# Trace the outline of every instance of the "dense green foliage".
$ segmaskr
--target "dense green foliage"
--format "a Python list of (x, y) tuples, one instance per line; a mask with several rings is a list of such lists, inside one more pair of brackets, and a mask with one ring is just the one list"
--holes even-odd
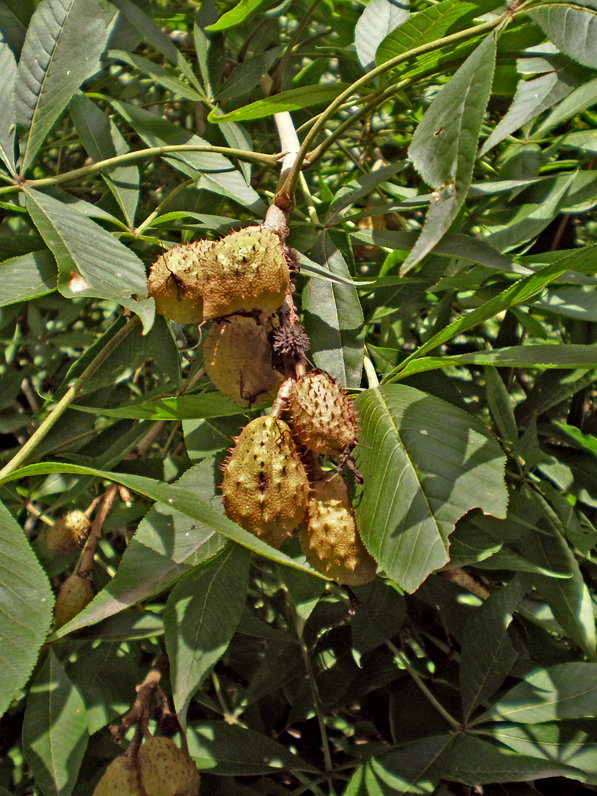
[[(112, 740), (149, 673), (160, 673), (156, 704), (175, 709), (192, 757), (202, 773), (201, 796), (447, 794), (589, 793), (597, 788), (596, 507), (597, 250), (594, 209), (597, 205), (597, 0), (298, 0), (275, 3), (256, 0), (0, 0), (0, 437), (0, 796), (90, 796), (107, 766), (130, 743), (134, 728), (121, 727), (122, 747)], [(222, 461), (235, 433), (266, 407), (244, 410), (217, 392), (202, 369), (202, 329), (165, 321), (146, 294), (150, 263), (173, 246), (261, 222), (275, 197), (294, 200), (287, 243), (299, 253), (294, 302), (311, 343), (308, 358), (352, 392), (361, 422), (354, 462), (364, 480), (348, 474), (360, 534), (379, 567), (375, 583), (346, 590), (311, 571), (294, 537), (276, 551), (225, 517), (219, 489)], [(48, 549), (47, 527), (73, 508), (90, 511), (97, 547), (59, 552)], [(53, 624), (54, 595), (75, 569), (90, 576), (98, 596), (61, 629)], [(154, 710), (148, 729), (168, 729)]]

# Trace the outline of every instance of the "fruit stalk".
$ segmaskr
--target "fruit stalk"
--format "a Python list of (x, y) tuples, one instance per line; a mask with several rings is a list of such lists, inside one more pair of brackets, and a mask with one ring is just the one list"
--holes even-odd
[(119, 488), (116, 484), (112, 484), (105, 493), (99, 510), (94, 520), (93, 520), (89, 534), (74, 571), (74, 573), (82, 577), (87, 577), (91, 571), (93, 567), (94, 556), (102, 531), (103, 524), (110, 511)]

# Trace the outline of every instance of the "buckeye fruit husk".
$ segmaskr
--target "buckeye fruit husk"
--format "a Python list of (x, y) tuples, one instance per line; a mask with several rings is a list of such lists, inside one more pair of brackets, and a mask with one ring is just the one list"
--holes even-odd
[(91, 601), (95, 595), (95, 591), (91, 582), (87, 579), (75, 574), (71, 574), (63, 583), (58, 594), (54, 608), (54, 612), (56, 627), (60, 628), (81, 612)]
[(85, 540), (90, 527), (90, 522), (84, 512), (78, 509), (75, 509), (57, 519), (54, 525), (48, 529), (46, 535), (48, 550), (53, 553), (65, 555), (80, 546)]
[(195, 796), (199, 793), (200, 775), (195, 764), (188, 754), (177, 746), (173, 741), (165, 737), (153, 736), (143, 743), (138, 753), (138, 762), (143, 791), (146, 796)]
[(296, 381), (288, 399), (288, 408), (295, 436), (307, 449), (329, 458), (350, 449), (356, 444), (357, 422), (357, 415), (352, 402), (342, 387), (323, 371), (316, 369), (307, 373)]
[(112, 761), (93, 791), (93, 796), (146, 796), (146, 793), (141, 784), (139, 767), (135, 758), (124, 755), (119, 757)]
[(240, 316), (236, 315), (223, 322), (212, 324), (203, 344), (204, 368), (216, 388), (225, 396), (242, 406), (249, 406), (267, 401), (275, 395), (283, 379), (282, 374), (272, 367), (272, 349), (268, 336), (272, 329), (270, 318), (257, 319), (251, 316)]
[(256, 226), (232, 232), (217, 242), (210, 251), (202, 271), (203, 289), (203, 314), (207, 320), (239, 313), (260, 313), (268, 317), (280, 308), (290, 284), (290, 272), (284, 247), (277, 234), (271, 230)]
[(375, 579), (377, 566), (375, 561), (365, 548), (358, 531), (354, 512), (346, 483), (340, 475), (336, 475), (330, 481), (320, 480), (313, 483), (308, 505), (308, 518), (306, 523), (299, 531), (299, 541), (309, 564), (317, 571), (326, 575), (341, 585), (359, 586)]
[(225, 465), (222, 486), (223, 501), (226, 515), (247, 530), (274, 547), (279, 547), (304, 517), (308, 502), (309, 484), (304, 466), (301, 461), (288, 424), (270, 416), (262, 416), (250, 421), (235, 440), (235, 444)]
[(151, 268), (148, 279), (148, 288), (149, 296), (154, 298), (157, 312), (176, 322), (184, 324), (200, 324), (203, 320), (203, 292), (205, 263), (209, 253), (215, 245), (215, 241), (199, 240), (186, 245), (177, 246), (159, 256)]

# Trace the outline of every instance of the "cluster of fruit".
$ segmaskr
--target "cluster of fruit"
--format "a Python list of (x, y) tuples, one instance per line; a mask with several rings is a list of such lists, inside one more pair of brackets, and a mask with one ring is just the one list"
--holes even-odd
[(293, 381), (286, 406), (291, 423), (268, 415), (252, 419), (234, 440), (235, 444), (224, 466), (222, 489), (224, 506), (227, 516), (274, 547), (279, 547), (300, 523), (299, 538), (304, 554), (312, 567), (342, 584), (353, 586), (368, 582), (375, 577), (376, 564), (364, 547), (357, 530), (355, 517), (346, 483), (338, 472), (327, 478), (317, 464), (309, 461), (309, 453), (329, 457), (348, 453), (356, 441), (356, 414), (347, 395), (325, 372), (314, 370)]
[[(316, 369), (305, 373), (303, 355), (310, 342), (300, 326), (289, 321), (288, 306), (282, 306), (290, 289), (294, 257), (275, 232), (265, 227), (254, 227), (231, 233), (217, 242), (200, 241), (175, 248), (158, 258), (149, 275), (149, 294), (155, 298), (157, 311), (179, 323), (213, 322), (204, 343), (204, 367), (218, 391), (245, 407), (271, 398), (278, 392), (286, 398), (272, 414), (255, 418), (242, 430), (224, 466), (222, 493), (226, 516), (276, 548), (300, 525), (299, 537), (304, 553), (312, 567), (344, 585), (359, 585), (374, 579), (377, 566), (360, 539), (346, 482), (339, 473), (325, 475), (318, 465), (317, 456), (347, 458), (356, 443), (357, 418), (350, 398), (327, 373)], [(286, 382), (276, 366), (276, 355), (287, 376)], [(289, 423), (281, 419), (280, 405), (288, 412)]]
[(190, 756), (169, 739), (164, 737), (152, 736), (142, 744), (136, 755), (125, 754), (117, 758), (110, 764), (93, 792), (93, 796), (197, 796), (199, 791), (200, 775)]

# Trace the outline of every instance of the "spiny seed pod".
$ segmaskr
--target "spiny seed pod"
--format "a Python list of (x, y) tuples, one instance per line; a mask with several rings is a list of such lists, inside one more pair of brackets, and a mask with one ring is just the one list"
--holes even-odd
[(279, 547), (303, 518), (307, 507), (309, 486), (304, 466), (300, 460), (289, 426), (285, 422), (268, 416), (253, 419), (235, 439), (235, 446), (225, 466), (222, 487), (224, 508), (228, 517), (272, 546)]
[(199, 772), (189, 755), (178, 747), (173, 741), (167, 738), (154, 736), (143, 743), (138, 754), (138, 762), (141, 774), (141, 779), (145, 796), (197, 796), (199, 791), (200, 777)]
[(268, 316), (279, 310), (288, 289), (290, 277), (288, 264), (280, 238), (272, 231), (258, 226), (231, 233), (216, 243), (210, 251), (202, 273), (204, 302), (203, 311), (205, 318), (212, 319), (237, 313), (251, 313), (256, 311)]
[(67, 578), (61, 587), (57, 597), (54, 610), (56, 626), (60, 628), (72, 619), (86, 607), (91, 601), (95, 595), (94, 589), (91, 583), (87, 578), (83, 578), (78, 575), (74, 574)]
[(376, 574), (376, 562), (366, 550), (358, 533), (355, 517), (346, 483), (341, 476), (337, 475), (330, 481), (319, 480), (313, 484), (308, 506), (308, 523), (299, 530), (300, 544), (309, 564), (317, 571), (327, 575), (341, 585), (358, 586), (372, 581)]
[(310, 347), (310, 341), (308, 336), (300, 324), (296, 324), (289, 326), (280, 326), (273, 331), (272, 338), (272, 346), (275, 352), (283, 356), (291, 356), (297, 358), (303, 357)]
[(154, 298), (157, 312), (179, 323), (200, 324), (203, 319), (202, 275), (205, 261), (215, 242), (206, 240), (199, 240), (190, 244), (175, 247), (161, 255), (151, 267), (148, 282), (149, 296)]
[(267, 400), (276, 393), (283, 379), (282, 375), (272, 367), (272, 349), (267, 337), (272, 327), (268, 318), (259, 323), (255, 318), (246, 316), (232, 316), (229, 321), (213, 324), (203, 344), (205, 370), (217, 389), (224, 395), (242, 406), (250, 406)]
[(83, 543), (86, 538), (90, 526), (90, 522), (85, 513), (80, 510), (72, 510), (62, 517), (58, 518), (53, 526), (49, 528), (46, 535), (48, 550), (53, 553), (65, 555)]
[(288, 408), (292, 421), (295, 436), (306, 448), (326, 457), (335, 456), (353, 447), (356, 442), (357, 418), (352, 402), (343, 389), (326, 373), (320, 370), (313, 370), (302, 377), (295, 383), (288, 400)]
[(146, 796), (146, 793), (141, 784), (139, 768), (136, 759), (126, 756), (122, 756), (115, 759), (108, 767), (93, 792), (93, 796)]

